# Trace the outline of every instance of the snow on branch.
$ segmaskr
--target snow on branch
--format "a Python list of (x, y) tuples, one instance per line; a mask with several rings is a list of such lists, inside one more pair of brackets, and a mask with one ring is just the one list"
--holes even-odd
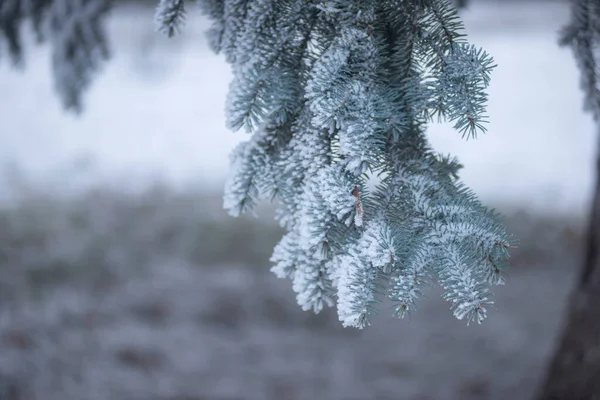
[(573, 0), (571, 8), (571, 18), (569, 24), (562, 29), (560, 37), (560, 43), (571, 47), (581, 73), (581, 87), (585, 94), (585, 109), (592, 112), (595, 119), (600, 118), (600, 78), (599, 74), (600, 64), (600, 56), (597, 51), (600, 45), (600, 6), (597, 1), (591, 0)]
[(160, 0), (155, 12), (155, 23), (157, 27), (157, 30), (171, 37), (178, 33), (185, 21), (186, 13), (185, 4), (185, 0)]
[(7, 0), (0, 2), (0, 42), (6, 42), (14, 62), (21, 63), (23, 54), (21, 44), (20, 28), (23, 22), (31, 21), (39, 40), (48, 40), (51, 46), (52, 68), (55, 85), (64, 107), (79, 112), (82, 108), (82, 94), (90, 85), (94, 76), (109, 57), (108, 43), (104, 27), (104, 19), (110, 8), (110, 0)]
[(485, 131), (487, 90), (495, 63), (486, 52), (468, 42), (461, 21), (451, 3), (445, 0), (394, 0), (384, 1), (226, 0), (221, 8), (207, 0), (203, 6), (219, 31), (218, 50), (223, 50), (235, 73), (227, 105), (229, 126), (234, 129), (245, 127), (253, 137), (236, 151), (224, 203), (234, 214), (248, 210), (263, 191), (273, 194), (279, 201), (278, 219), (288, 232), (273, 252), (274, 274), (291, 279), (301, 308), (318, 312), (326, 305), (336, 304), (342, 325), (365, 328), (385, 296), (395, 304), (395, 314), (401, 318), (414, 311), (425, 286), (437, 282), (444, 290), (444, 298), (457, 318), (479, 323), (486, 317), (491, 297), (490, 285), (501, 284), (511, 240), (496, 213), (484, 207), (458, 179), (460, 165), (456, 159), (436, 154), (429, 146), (424, 129), (434, 115), (454, 123), (454, 129), (468, 138)]

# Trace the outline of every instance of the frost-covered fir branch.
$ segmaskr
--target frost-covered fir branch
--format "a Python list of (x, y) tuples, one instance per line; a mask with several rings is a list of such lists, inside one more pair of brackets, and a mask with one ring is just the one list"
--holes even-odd
[(560, 40), (561, 44), (570, 46), (573, 51), (581, 73), (581, 86), (585, 95), (585, 106), (586, 110), (591, 111), (595, 119), (600, 118), (600, 55), (598, 51), (600, 44), (600, 4), (595, 0), (573, 0), (571, 7), (571, 18), (569, 24), (562, 30)]
[(94, 75), (109, 55), (103, 20), (110, 8), (110, 0), (0, 0), (0, 58), (6, 47), (13, 63), (22, 63), (23, 55), (21, 31), (25, 22), (31, 22), (39, 41), (48, 40), (51, 45), (52, 68), (56, 88), (65, 108), (80, 111), (82, 106), (82, 93), (89, 86)]
[(249, 209), (263, 195), (278, 197), (280, 221), (288, 232), (276, 247), (272, 259), (277, 276), (291, 278), (301, 307), (318, 311), (337, 300), (339, 318), (345, 326), (364, 327), (385, 295), (396, 305), (396, 315), (403, 317), (414, 310), (424, 286), (437, 281), (457, 318), (480, 323), (493, 299), (488, 285), (501, 283), (510, 240), (496, 213), (482, 206), (472, 193), (458, 181), (459, 162), (430, 150), (425, 134), (427, 123), (434, 117), (454, 122), (455, 130), (468, 138), (485, 129), (487, 89), (494, 64), (489, 54), (467, 42), (460, 19), (450, 2), (443, 0), (377, 0), (350, 2), (343, 0), (243, 0), (203, 1), (199, 3), (214, 22), (209, 34), (214, 50), (224, 53), (234, 72), (227, 105), (228, 126), (233, 129), (245, 128), (253, 137), (235, 151), (232, 174), (226, 188), (225, 205), (234, 216)]
[(178, 33), (185, 20), (186, 11), (185, 6), (185, 0), (161, 0), (156, 9), (155, 16), (155, 24), (157, 25), (157, 29), (171, 37), (176, 33)]

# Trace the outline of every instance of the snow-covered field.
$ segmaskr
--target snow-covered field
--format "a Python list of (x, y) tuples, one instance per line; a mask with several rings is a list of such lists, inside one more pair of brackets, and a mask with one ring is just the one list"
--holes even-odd
[[(181, 186), (191, 185), (218, 190), (227, 172), (229, 152), (236, 143), (247, 138), (244, 132), (232, 133), (224, 128), (224, 103), (230, 77), (229, 69), (224, 60), (209, 51), (203, 34), (207, 21), (192, 12), (182, 36), (170, 40), (154, 34), (151, 9), (126, 7), (114, 13), (109, 28), (114, 57), (96, 81), (87, 97), (85, 114), (78, 118), (63, 113), (53, 92), (47, 49), (32, 46), (23, 72), (11, 70), (4, 59), (0, 67), (0, 162), (48, 186), (64, 190), (89, 186), (101, 180), (119, 183), (130, 189), (145, 185), (157, 178)], [(550, 2), (539, 3), (517, 2), (506, 7), (496, 4), (475, 3), (463, 13), (467, 28), (473, 42), (484, 47), (494, 56), (499, 65), (492, 78), (489, 113), (491, 117), (488, 133), (477, 140), (466, 142), (447, 125), (432, 126), (431, 135), (435, 148), (459, 156), (466, 167), (462, 174), (464, 179), (485, 201), (495, 204), (515, 204), (534, 209), (556, 212), (580, 212), (585, 209), (590, 188), (596, 133), (590, 117), (583, 113), (577, 71), (570, 51), (557, 46), (557, 31), (568, 18), (567, 4)]]
[(333, 309), (318, 315), (302, 311), (295, 303), (290, 282), (276, 279), (267, 269), (269, 252), (281, 232), (276, 226), (251, 218), (233, 220), (225, 216), (215, 199), (196, 193), (177, 194), (161, 188), (137, 196), (99, 189), (67, 202), (43, 195), (31, 195), (15, 209), (0, 211), (0, 399), (37, 400), (298, 400), (429, 399), (452, 400), (491, 399), (529, 399), (541, 375), (557, 331), (580, 252), (581, 232), (573, 221), (514, 214), (508, 220), (509, 229), (521, 238), (521, 248), (514, 252), (508, 285), (496, 288), (496, 305), (481, 326), (468, 326), (455, 319), (435, 288), (429, 291), (410, 320), (393, 319), (391, 307), (383, 303), (373, 325), (363, 331), (342, 328)]

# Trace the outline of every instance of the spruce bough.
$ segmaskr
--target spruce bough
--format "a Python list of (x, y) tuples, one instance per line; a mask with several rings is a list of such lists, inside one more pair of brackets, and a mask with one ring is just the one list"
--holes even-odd
[(413, 311), (424, 286), (433, 280), (441, 285), (456, 317), (480, 323), (486, 316), (486, 307), (492, 303), (489, 285), (500, 283), (510, 239), (495, 213), (482, 206), (471, 192), (457, 180), (458, 161), (435, 153), (428, 145), (424, 129), (434, 117), (454, 122), (454, 128), (466, 138), (484, 130), (486, 91), (494, 64), (489, 54), (467, 43), (456, 10), (445, 0), (376, 1), (234, 0), (199, 2), (214, 23), (209, 35), (214, 51), (224, 53), (234, 72), (227, 103), (228, 126), (232, 129), (244, 129), (253, 135), (238, 147), (232, 157), (233, 171), (226, 187), (224, 206), (234, 215), (250, 210), (262, 195), (278, 198), (279, 222), (288, 231), (274, 250), (272, 271), (279, 277), (291, 279), (301, 308), (317, 312), (337, 302), (338, 316), (344, 326), (365, 327), (378, 302), (386, 295), (395, 305), (395, 314), (402, 317)]
[[(453, 122), (455, 130), (467, 139), (485, 130), (487, 90), (494, 64), (488, 53), (468, 43), (455, 8), (446, 0), (194, 0), (213, 22), (207, 36), (213, 50), (224, 55), (234, 74), (226, 103), (228, 128), (245, 130), (252, 135), (235, 149), (232, 156), (232, 173), (225, 188), (224, 205), (234, 217), (250, 210), (262, 196), (277, 199), (279, 223), (288, 231), (274, 249), (272, 271), (279, 277), (291, 279), (301, 308), (317, 312), (336, 303), (342, 325), (364, 328), (384, 297), (393, 302), (395, 314), (401, 318), (413, 312), (425, 286), (432, 282), (440, 284), (456, 318), (482, 323), (492, 299), (490, 285), (500, 284), (511, 241), (496, 212), (483, 206), (458, 179), (459, 161), (437, 153), (429, 146), (425, 132), (428, 123), (435, 119)], [(75, 85), (68, 86), (64, 68), (54, 71), (66, 106), (79, 109), (81, 88), (87, 85), (89, 75), (108, 54), (99, 21), (108, 8), (110, 0), (7, 0), (0, 6), (0, 39), (7, 39), (15, 56), (21, 55), (15, 27), (21, 19), (32, 18), (38, 27), (46, 11), (72, 19), (76, 24), (55, 24), (54, 48), (70, 50), (61, 56), (72, 69)], [(156, 12), (157, 29), (172, 36), (185, 20), (186, 7), (192, 0), (160, 0)], [(88, 35), (75, 35), (88, 25)]]

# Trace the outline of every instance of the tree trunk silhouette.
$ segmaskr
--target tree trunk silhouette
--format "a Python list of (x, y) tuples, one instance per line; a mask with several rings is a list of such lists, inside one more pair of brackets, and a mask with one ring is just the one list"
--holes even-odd
[(537, 397), (538, 400), (573, 399), (581, 400), (600, 399), (600, 150), (596, 162), (596, 180), (587, 235), (584, 262), (580, 275), (573, 292), (565, 321), (564, 329), (558, 343), (553, 357), (550, 363), (545, 380)]

